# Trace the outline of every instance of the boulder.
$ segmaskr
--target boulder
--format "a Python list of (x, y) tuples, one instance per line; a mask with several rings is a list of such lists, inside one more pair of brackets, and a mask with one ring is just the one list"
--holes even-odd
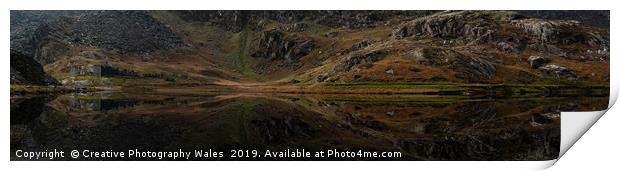
[(573, 70), (566, 67), (560, 66), (553, 64), (547, 64), (547, 65), (537, 68), (542, 71), (544, 74), (557, 77), (558, 78), (565, 78), (571, 80), (575, 80), (578, 78), (576, 72)]
[(323, 74), (324, 75), (320, 75), (316, 77), (316, 81), (318, 82), (322, 82), (327, 81), (329, 77), (327, 75)]
[(324, 34), (325, 37), (332, 38), (338, 36), (339, 33), (334, 31), (330, 31), (332, 32), (328, 32)]
[(531, 56), (528, 58), (528, 62), (530, 63), (531, 68), (537, 69), (538, 68), (548, 63), (549, 61), (547, 57), (541, 56)]
[(391, 68), (387, 70), (386, 69), (385, 73), (390, 75), (394, 75), (394, 70)]

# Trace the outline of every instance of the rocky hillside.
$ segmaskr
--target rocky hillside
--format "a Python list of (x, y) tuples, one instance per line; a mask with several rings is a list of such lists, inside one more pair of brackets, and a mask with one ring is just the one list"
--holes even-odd
[(23, 47), (31, 47), (25, 52), (31, 52), (34, 59), (45, 65), (45, 70), (61, 82), (70, 83), (86, 79), (99, 78), (108, 79), (111, 84), (162, 84), (175, 85), (182, 84), (263, 83), (313, 85), (380, 82), (473, 83), (508, 84), (575, 84), (580, 83), (607, 84), (609, 76), (609, 19), (607, 11), (386, 11), (85, 11), (77, 15), (58, 15), (42, 20), (31, 34), (15, 34), (12, 23), (12, 49), (14, 37), (26, 37), (29, 41)]
[(520, 14), (533, 17), (545, 19), (562, 20), (575, 20), (587, 24), (600, 27), (610, 27), (610, 14), (609, 10), (562, 10), (558, 11), (554, 10), (524, 10), (522, 11), (515, 11)]
[[(381, 61), (391, 61), (379, 71), (383, 71), (387, 77), (366, 78), (371, 80), (396, 81), (390, 77), (401, 79), (421, 78), (421, 81), (433, 81), (433, 77), (453, 82), (490, 83), (520, 83), (543, 82), (548, 79), (567, 80), (592, 79), (588, 76), (604, 75), (609, 73), (586, 73), (589, 75), (579, 75), (573, 68), (590, 63), (598, 63), (592, 66), (601, 68), (609, 58), (609, 36), (605, 31), (586, 26), (576, 21), (548, 20), (524, 17), (512, 12), (484, 11), (446, 11), (408, 21), (395, 26), (391, 34), (391, 39), (384, 39), (351, 55), (344, 55), (342, 60), (336, 60), (337, 65), (332, 71), (320, 76), (318, 80), (323, 80), (327, 77), (338, 79), (344, 77), (348, 81), (352, 81), (350, 75), (362, 79), (369, 74), (359, 74), (366, 72), (378, 73), (372, 66)], [(542, 62), (535, 62), (533, 58), (543, 58)], [(417, 73), (426, 73), (419, 77)], [(559, 65), (571, 65), (570, 67)], [(428, 72), (424, 70), (436, 70)]]
[[(287, 23), (309, 22), (324, 25), (330, 27), (337, 28), (341, 27), (344, 28), (355, 29), (370, 28), (385, 24), (389, 24), (390, 20), (407, 17), (414, 17), (428, 15), (436, 11), (175, 11), (183, 20), (190, 21), (207, 22), (224, 29), (228, 31), (237, 32), (241, 31), (247, 24), (254, 30), (260, 31), (266, 27), (268, 20), (272, 20), (281, 23)], [(291, 29), (298, 31), (305, 31), (300, 27)]]
[(64, 16), (78, 16), (85, 11), (55, 11), (51, 10), (41, 11), (22, 11), (14, 10), (10, 12), (10, 39), (11, 49), (27, 55), (32, 55), (34, 49), (35, 48), (31, 46), (32, 36), (37, 27), (44, 21), (48, 20), (52, 20), (59, 17)]
[(38, 62), (45, 64), (52, 63), (68, 53), (70, 49), (89, 47), (100, 48), (112, 51), (121, 54), (147, 54), (154, 51), (177, 48), (185, 45), (182, 40), (178, 36), (171, 32), (167, 26), (150, 17), (147, 12), (141, 11), (85, 11), (77, 15), (63, 15), (64, 13), (42, 17), (33, 17), (32, 21), (39, 21), (38, 25), (29, 35), (30, 28), (26, 26), (20, 27), (15, 25), (15, 32), (11, 33), (16, 37), (20, 36), (28, 41), (24, 42), (16, 42), (14, 49), (19, 51), (23, 47), (31, 47), (23, 52), (32, 54)]
[(77, 18), (70, 29), (70, 37), (69, 42), (80, 45), (96, 47), (118, 51), (120, 53), (132, 53), (143, 54), (156, 51), (163, 49), (172, 49), (184, 46), (183, 41), (164, 24), (151, 17), (147, 12), (139, 11), (100, 11), (87, 13)]

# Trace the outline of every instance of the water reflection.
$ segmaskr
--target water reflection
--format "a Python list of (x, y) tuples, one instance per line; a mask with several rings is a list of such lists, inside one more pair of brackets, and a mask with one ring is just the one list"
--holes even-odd
[[(185, 96), (114, 93), (96, 93), (92, 94), (69, 94), (57, 97), (11, 97), (11, 156), (14, 160), (14, 150), (78, 149), (126, 151), (132, 149), (171, 151), (179, 149), (211, 149), (223, 151), (234, 149), (284, 150), (290, 148), (303, 148), (310, 151), (333, 149), (379, 151), (401, 151), (403, 156), (397, 160), (547, 160), (556, 158), (559, 152), (560, 134), (559, 111), (598, 110), (607, 108), (607, 97), (495, 99), (468, 99), (463, 97), (439, 96), (376, 95), (372, 96), (253, 94), (226, 94), (203, 96)], [(383, 160), (387, 159), (349, 158), (346, 160)]]

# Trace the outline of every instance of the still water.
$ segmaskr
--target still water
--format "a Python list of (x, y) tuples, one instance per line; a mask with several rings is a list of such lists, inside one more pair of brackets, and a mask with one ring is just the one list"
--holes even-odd
[[(11, 160), (21, 160), (15, 156), (15, 150), (38, 151), (50, 149), (104, 151), (150, 150), (154, 151), (203, 150), (223, 151), (226, 155), (222, 158), (191, 158), (191, 160), (547, 160), (557, 158), (559, 152), (560, 134), (560, 111), (601, 110), (607, 107), (608, 97), (539, 97), (506, 99), (472, 98), (453, 96), (387, 95), (362, 96), (358, 95), (303, 95), (281, 94), (219, 94), (199, 96), (174, 95), (115, 93), (68, 94), (59, 96), (11, 96)], [(230, 150), (256, 150), (262, 153), (266, 150), (281, 151), (288, 149), (302, 149), (308, 151), (319, 151), (323, 150), (400, 152), (401, 158), (316, 158), (310, 159), (288, 158), (230, 158)], [(87, 159), (81, 158), (77, 160), (137, 160), (123, 158)], [(60, 158), (56, 160), (73, 160), (70, 158)]]

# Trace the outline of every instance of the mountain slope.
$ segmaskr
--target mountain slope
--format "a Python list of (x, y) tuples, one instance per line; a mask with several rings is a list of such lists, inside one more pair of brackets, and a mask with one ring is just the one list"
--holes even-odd
[[(87, 79), (90, 85), (152, 85), (167, 86), (220, 84), (227, 85), (275, 85), (320, 86), (331, 84), (407, 82), (470, 84), (474, 83), (497, 84), (609, 84), (609, 29), (601, 27), (606, 21), (597, 21), (591, 17), (576, 17), (572, 12), (552, 12), (512, 11), (88, 11), (78, 16), (59, 17), (41, 22), (32, 35), (35, 45), (32, 49), (35, 59), (44, 64), (46, 71), (69, 86)], [(559, 18), (583, 19), (584, 23), (572, 20), (554, 20)], [(593, 16), (604, 12), (590, 11)], [(552, 19), (533, 18), (521, 14)]]

